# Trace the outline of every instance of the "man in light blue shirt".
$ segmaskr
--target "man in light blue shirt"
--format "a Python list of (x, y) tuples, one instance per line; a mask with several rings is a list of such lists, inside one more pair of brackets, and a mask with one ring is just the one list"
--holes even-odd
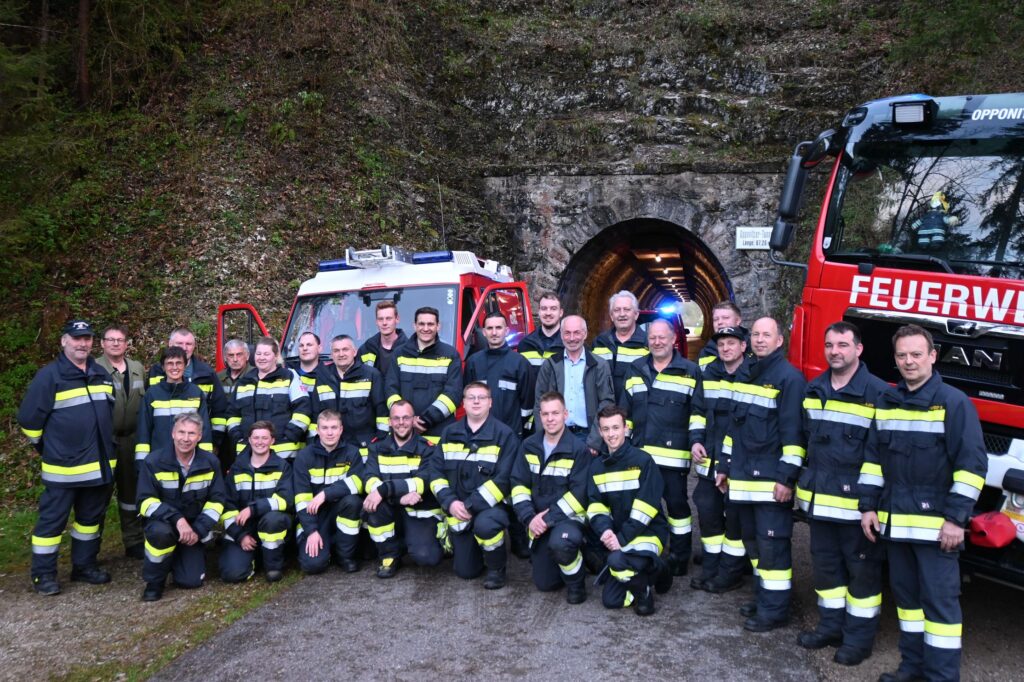
[(601, 439), (595, 427), (594, 415), (607, 404), (614, 404), (614, 391), (612, 385), (611, 371), (608, 363), (585, 349), (587, 334), (587, 322), (579, 315), (570, 315), (562, 320), (561, 335), (565, 352), (549, 357), (541, 366), (536, 385), (536, 399), (550, 391), (557, 391), (564, 396), (569, 416), (566, 428), (595, 451), (600, 447)]

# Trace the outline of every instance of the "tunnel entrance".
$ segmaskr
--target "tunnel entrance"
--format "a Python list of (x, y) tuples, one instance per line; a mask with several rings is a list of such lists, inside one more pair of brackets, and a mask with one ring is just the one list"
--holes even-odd
[(671, 222), (655, 219), (643, 218), (623, 221), (606, 228), (591, 239), (571, 258), (559, 281), (558, 292), (567, 311), (577, 310), (587, 321), (590, 332), (590, 341), (601, 331), (610, 327), (607, 311), (607, 301), (612, 294), (623, 289), (631, 291), (637, 296), (642, 309), (656, 309), (667, 304), (692, 302), (698, 306), (705, 322), (700, 334), (702, 341), (711, 335), (711, 308), (718, 301), (732, 298), (732, 286), (719, 260), (704, 243), (689, 231)]

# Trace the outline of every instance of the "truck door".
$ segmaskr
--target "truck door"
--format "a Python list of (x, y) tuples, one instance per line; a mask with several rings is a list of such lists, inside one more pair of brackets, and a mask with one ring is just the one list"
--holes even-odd
[(533, 330), (534, 326), (526, 284), (522, 282), (496, 283), (486, 286), (477, 298), (476, 306), (468, 318), (460, 321), (460, 326), (463, 330), (463, 343), (467, 351), (464, 356), (480, 348), (473, 348), (473, 340), (483, 336), (477, 333), (482, 326), (487, 313), (496, 310), (502, 313), (509, 321), (508, 341), (511, 347), (516, 348), (522, 338)]
[(216, 367), (218, 371), (224, 369), (223, 346), (230, 339), (239, 338), (246, 342), (249, 347), (251, 355), (255, 341), (260, 337), (269, 335), (267, 328), (258, 312), (252, 305), (244, 303), (236, 303), (218, 306), (217, 319)]

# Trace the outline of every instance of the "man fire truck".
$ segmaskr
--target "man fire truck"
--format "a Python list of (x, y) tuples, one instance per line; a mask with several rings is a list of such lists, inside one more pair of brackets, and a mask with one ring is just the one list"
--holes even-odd
[[(812, 142), (800, 142), (791, 158), (770, 243), (775, 261), (807, 270), (802, 300), (794, 311), (790, 361), (811, 378), (826, 368), (821, 342), (826, 326), (841, 319), (855, 323), (863, 332), (863, 360), (874, 374), (893, 384), (899, 379), (889, 342), (898, 327), (914, 323), (932, 332), (938, 349), (936, 368), (943, 381), (964, 391), (973, 401), (981, 419), (989, 461), (986, 485), (975, 506), (973, 528), (961, 561), (966, 572), (1024, 586), (1024, 254), (1024, 93), (933, 98), (922, 94), (875, 100), (849, 110), (838, 129), (823, 132)], [(835, 157), (806, 265), (782, 261), (774, 254), (792, 244), (808, 172), (827, 156)], [(999, 541), (984, 527), (987, 522), (1017, 528)]]

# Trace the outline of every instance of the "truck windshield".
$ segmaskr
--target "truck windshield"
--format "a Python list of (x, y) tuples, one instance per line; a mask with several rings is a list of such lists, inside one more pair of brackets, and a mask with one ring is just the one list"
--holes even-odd
[(330, 339), (342, 333), (351, 336), (358, 345), (378, 332), (375, 321), (375, 309), (378, 302), (385, 300), (395, 300), (399, 315), (399, 327), (411, 337), (413, 333), (414, 311), (423, 306), (435, 307), (440, 313), (440, 339), (452, 345), (456, 326), (455, 317), (458, 299), (458, 287), (454, 285), (431, 286), (342, 292), (303, 296), (296, 303), (283, 344), (282, 353), (286, 359), (297, 357), (299, 336), (306, 331), (312, 331), (320, 337), (324, 356), (329, 355)]
[(1021, 279), (1024, 256), (1024, 213), (1021, 206), (1024, 193), (1024, 144), (1019, 140), (963, 140), (920, 141), (910, 145), (892, 142), (856, 144), (852, 154), (845, 154), (836, 181), (822, 243), (827, 259), (845, 262), (896, 262), (900, 268), (937, 269), (954, 273)]

